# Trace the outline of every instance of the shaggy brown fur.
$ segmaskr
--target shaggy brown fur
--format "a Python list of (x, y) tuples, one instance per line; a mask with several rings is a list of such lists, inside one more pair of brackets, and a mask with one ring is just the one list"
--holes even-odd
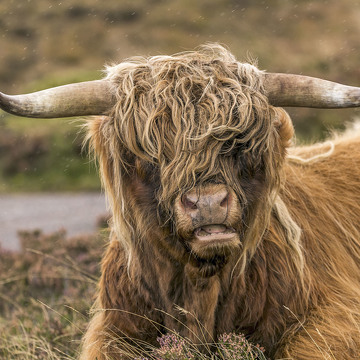
[[(207, 46), (198, 51), (174, 56), (134, 59), (110, 69), (108, 77), (118, 88), (118, 102), (110, 116), (89, 122), (89, 138), (99, 161), (103, 183), (113, 212), (112, 239), (102, 262), (102, 273), (94, 316), (85, 337), (81, 359), (124, 359), (131, 339), (155, 344), (157, 336), (168, 329), (173, 329), (196, 343), (212, 341), (221, 333), (235, 331), (245, 333), (250, 340), (261, 343), (271, 358), (316, 359), (354, 359), (360, 356), (360, 134), (336, 139), (334, 150), (325, 157), (317, 156), (306, 163), (302, 158), (311, 157), (319, 150), (311, 147), (294, 149), (287, 160), (286, 150), (293, 134), (292, 122), (282, 109), (270, 107), (264, 94), (258, 70), (251, 65), (238, 63), (230, 53), (220, 46)], [(183, 195), (193, 189), (200, 193), (216, 191), (222, 187), (227, 189), (233, 200), (226, 220), (236, 231), (237, 237), (231, 243), (201, 246), (193, 238), (194, 228), (180, 209)]]

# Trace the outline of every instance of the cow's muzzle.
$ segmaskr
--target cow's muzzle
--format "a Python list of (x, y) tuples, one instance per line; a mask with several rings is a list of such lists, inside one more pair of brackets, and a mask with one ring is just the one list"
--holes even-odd
[(237, 201), (234, 192), (228, 189), (225, 185), (213, 184), (203, 186), (194, 188), (190, 191), (185, 193), (177, 199), (176, 213), (180, 232), (184, 231), (185, 238), (189, 239), (197, 240), (203, 243), (219, 242), (225, 242), (234, 238), (236, 232), (232, 226), (231, 219), (231, 214), (236, 206)]
[(230, 194), (226, 187), (222, 185), (214, 185), (210, 186), (195, 188), (181, 197), (182, 208), (186, 216), (190, 218), (194, 229), (204, 225), (217, 224), (221, 224), (225, 223), (231, 203), (231, 199)]

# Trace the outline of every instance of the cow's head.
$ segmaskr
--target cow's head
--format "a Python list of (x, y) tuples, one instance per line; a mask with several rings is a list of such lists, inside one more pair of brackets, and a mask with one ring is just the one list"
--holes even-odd
[(182, 54), (171, 57), (158, 57), (127, 62), (109, 69), (107, 79), (116, 85), (116, 104), (109, 117), (90, 123), (90, 135), (96, 154), (100, 155), (103, 181), (113, 203), (115, 227), (121, 229), (118, 236), (124, 236), (125, 220), (137, 239), (161, 241), (180, 246), (180, 253), (188, 259), (190, 253), (196, 258), (207, 261), (226, 257), (235, 248), (249, 249), (258, 240), (265, 229), (275, 195), (280, 182), (280, 168), (285, 156), (285, 150), (293, 134), (291, 121), (283, 110), (270, 106), (266, 96), (260, 71), (252, 65), (237, 62), (229, 52), (222, 48), (211, 48), (204, 51)]
[(162, 242), (161, 246), (174, 249), (180, 254), (190, 254), (197, 259), (209, 261), (219, 257), (224, 258), (236, 247), (246, 253), (254, 249), (266, 227), (275, 196), (280, 183), (280, 171), (293, 130), (289, 117), (282, 109), (273, 106), (345, 107), (359, 106), (359, 89), (301, 76), (263, 73), (252, 65), (240, 63), (222, 46), (208, 45), (196, 51), (176, 55), (133, 59), (108, 69), (108, 76), (101, 81), (76, 84), (18, 97), (0, 96), (1, 107), (10, 112), (25, 116), (46, 117), (104, 114), (104, 117), (89, 121), (89, 137), (100, 162), (102, 179), (111, 204), (114, 218), (113, 229), (128, 251), (151, 239)]

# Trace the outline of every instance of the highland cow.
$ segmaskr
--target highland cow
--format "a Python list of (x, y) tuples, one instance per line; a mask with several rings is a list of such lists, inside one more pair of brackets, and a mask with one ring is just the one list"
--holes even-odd
[(243, 332), (248, 339), (265, 347), (267, 356), (273, 359), (360, 359), (360, 131), (336, 137), (329, 143), (297, 148), (291, 146), (293, 126), (289, 116), (280, 106), (335, 108), (360, 106), (360, 89), (304, 76), (266, 73), (249, 64), (238, 62), (230, 52), (218, 45), (206, 45), (195, 51), (175, 55), (132, 59), (108, 69), (105, 80), (69, 85), (27, 95), (11, 96), (0, 94), (0, 106), (8, 112), (29, 117), (60, 117), (86, 115), (105, 115), (88, 120), (88, 140), (99, 162), (101, 177), (112, 212), (111, 239), (102, 262), (102, 274), (93, 316), (83, 342), (81, 360), (128, 359), (129, 346), (155, 345), (159, 334), (174, 330), (195, 343), (214, 342), (221, 333)]

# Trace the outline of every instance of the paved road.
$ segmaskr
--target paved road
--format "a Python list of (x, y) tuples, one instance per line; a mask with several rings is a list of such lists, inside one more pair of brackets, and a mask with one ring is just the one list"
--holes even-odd
[(75, 194), (69, 193), (61, 194), (55, 193), (42, 194), (30, 194), (0, 195), (0, 242), (2, 247), (6, 249), (15, 250), (19, 249), (19, 241), (17, 235), (17, 230), (31, 230), (40, 229), (45, 233), (50, 233), (62, 229), (66, 229), (68, 236), (91, 233), (96, 230), (96, 222), (99, 216), (106, 214), (105, 198), (102, 194), (94, 193), (85, 193)]

